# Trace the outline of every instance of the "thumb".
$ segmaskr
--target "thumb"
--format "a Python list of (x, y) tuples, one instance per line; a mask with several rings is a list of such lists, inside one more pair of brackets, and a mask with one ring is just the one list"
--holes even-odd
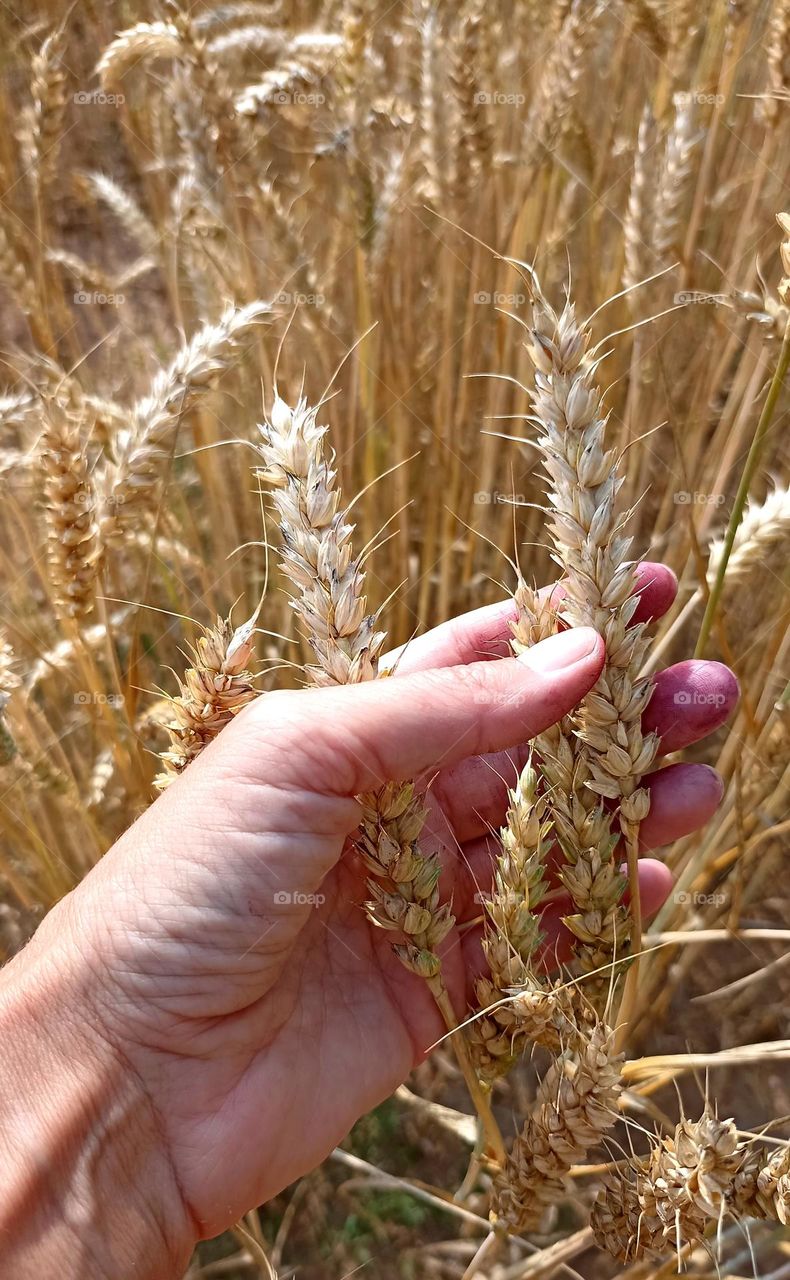
[(350, 796), (478, 755), (508, 749), (536, 735), (566, 715), (593, 686), (604, 664), (604, 643), (592, 628), (576, 628), (545, 640), (517, 658), (431, 670), (347, 686), (272, 693), (254, 702), (239, 719), (237, 728), (246, 730), (245, 754), (247, 775), (266, 777), (272, 766), (272, 753), (275, 749), (279, 784), (329, 794)]

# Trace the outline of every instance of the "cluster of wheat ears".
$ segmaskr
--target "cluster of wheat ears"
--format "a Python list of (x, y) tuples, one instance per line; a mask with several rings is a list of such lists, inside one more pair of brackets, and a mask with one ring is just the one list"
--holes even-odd
[[(409, 1274), (513, 1280), (552, 1275), (597, 1243), (634, 1277), (736, 1270), (744, 1238), (756, 1272), (790, 1219), (790, 1149), (774, 1117), (787, 1093), (778, 1084), (767, 1115), (721, 1119), (716, 1082), (737, 1100), (739, 1079), (758, 1068), (776, 1074), (790, 1047), (754, 1010), (775, 1001), (785, 977), (783, 843), (790, 829), (787, 368), (790, 361), (790, 222), (786, 185), (790, 128), (790, 2), (715, 0), (705, 12), (681, 0), (457, 0), (244, 0), (202, 5), (67, 6), (45, 1), (0, 22), (10, 58), (0, 93), (8, 128), (0, 139), (0, 363), (0, 562), (4, 603), (0, 650), (0, 944), (9, 956), (131, 821), (248, 704), (278, 683), (343, 684), (378, 678), (384, 648), (471, 607), (512, 594), (515, 653), (566, 626), (594, 626), (607, 641), (604, 673), (581, 707), (538, 738), (521, 776), (512, 776), (492, 886), (480, 902), (488, 969), (467, 1012), (453, 1009), (443, 981), (440, 945), (455, 923), (434, 850), (421, 842), (425, 799), (411, 782), (364, 794), (357, 846), (369, 876), (365, 909), (436, 1002), (478, 1123), (472, 1165), (458, 1196), (400, 1177), (396, 1184), (465, 1222), (456, 1253), (426, 1243)], [(643, 920), (635, 870), (661, 741), (641, 728), (658, 667), (692, 653), (732, 664), (743, 696), (728, 726), (696, 754), (723, 774), (725, 797), (711, 826), (665, 850), (678, 888), (653, 922)], [(683, 1023), (686, 1048), (651, 1054), (649, 1041), (701, 972), (735, 1002), (719, 1042)], [(659, 623), (636, 622), (638, 565), (648, 554), (678, 573), (678, 603)], [(572, 959), (551, 973), (539, 958), (542, 909), (562, 895)], [(252, 1214), (237, 1265), (254, 1268), (265, 1237)], [(671, 1087), (689, 1084), (675, 1123)], [(536, 588), (562, 578), (562, 597)]]

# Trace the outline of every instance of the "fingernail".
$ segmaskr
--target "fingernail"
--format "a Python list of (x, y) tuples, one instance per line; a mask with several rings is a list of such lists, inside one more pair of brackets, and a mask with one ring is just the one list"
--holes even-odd
[(593, 653), (599, 642), (599, 634), (591, 626), (571, 629), (548, 638), (519, 656), (519, 661), (537, 673), (544, 674), (566, 669), (587, 658)]

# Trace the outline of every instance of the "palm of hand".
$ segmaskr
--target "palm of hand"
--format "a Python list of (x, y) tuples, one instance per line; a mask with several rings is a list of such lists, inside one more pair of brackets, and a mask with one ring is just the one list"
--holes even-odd
[[(215, 1234), (322, 1160), (360, 1115), (387, 1096), (444, 1030), (424, 983), (403, 969), (391, 950), (392, 935), (371, 925), (364, 912), (365, 874), (346, 839), (359, 822), (353, 760), (372, 751), (370, 741), (350, 739), (341, 750), (338, 735), (300, 720), (299, 694), (274, 694), (253, 704), (122, 839), (64, 906), (84, 954), (100, 958), (99, 1016), (108, 1037), (135, 1068), (160, 1120), (170, 1159), (199, 1235)], [(503, 820), (506, 790), (524, 759), (524, 747), (481, 760), (475, 744), (468, 760), (456, 749), (454, 766), (429, 781), (427, 848), (440, 851), (443, 889), (461, 923), (481, 913), (474, 889), (491, 881), (491, 832)], [(647, 714), (669, 749), (695, 741), (726, 717), (734, 697), (734, 682), (718, 664), (684, 664), (667, 672)], [(720, 785), (704, 766), (673, 765), (654, 776), (651, 816), (642, 831), (648, 848), (699, 827), (716, 807)], [(473, 662), (483, 646), (478, 622), (427, 637), (401, 672)], [(465, 1008), (465, 987), (478, 959), (474, 935), (451, 932), (442, 948), (444, 977), (457, 1011)], [(676, 691), (701, 678), (702, 668), (715, 674), (727, 696), (679, 702)], [(498, 656), (507, 645), (507, 611), (487, 612), (485, 646)], [(668, 876), (654, 864), (643, 883), (643, 904), (653, 910), (667, 892)], [(300, 745), (289, 757), (287, 785), (278, 785), (283, 773), (282, 743)], [(558, 908), (549, 922), (549, 935), (559, 936)], [(381, 736), (381, 722), (373, 719), (372, 742)]]

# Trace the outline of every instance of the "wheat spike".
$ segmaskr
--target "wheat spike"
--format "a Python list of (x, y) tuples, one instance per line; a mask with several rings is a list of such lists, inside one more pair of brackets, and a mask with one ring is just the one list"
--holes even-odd
[[(378, 616), (367, 612), (362, 569), (351, 548), (353, 527), (341, 506), (332, 457), (324, 451), (325, 428), (317, 423), (317, 411), (302, 398), (292, 408), (277, 395), (268, 419), (261, 427), (261, 479), (269, 488), (280, 522), (282, 569), (293, 587), (292, 604), (305, 627), (318, 664), (307, 668), (308, 678), (317, 685), (356, 683), (376, 677), (385, 634), (378, 629)], [(427, 815), (411, 783), (386, 784), (381, 790), (358, 797), (364, 811), (357, 846), (370, 873), (368, 913), (380, 927), (405, 933), (407, 942), (394, 948), (405, 965), (434, 984), (441, 984), (439, 961), (435, 949), (455, 923), (450, 908), (439, 901), (439, 862), (437, 856), (423, 857), (417, 843)]]
[(771, 15), (767, 45), (768, 91), (761, 103), (762, 116), (767, 126), (775, 127), (779, 120), (782, 102), (786, 101), (790, 87), (790, 0), (775, 0)]
[(579, 1034), (576, 1045), (555, 1059), (541, 1083), (532, 1112), (514, 1143), (504, 1170), (495, 1180), (492, 1203), (492, 1219), (505, 1223), (514, 1232), (538, 1230), (548, 1208), (564, 1196), (569, 1169), (583, 1160), (591, 1149), (598, 1145), (617, 1118), (617, 1104), (621, 1090), (619, 1057), (614, 1050), (614, 1033), (602, 1024), (596, 1024), (584, 1034)]
[(597, 1242), (621, 1262), (634, 1262), (701, 1244), (710, 1223), (720, 1224), (727, 1215), (773, 1219), (786, 1224), (790, 1210), (790, 1146), (779, 1147), (768, 1159), (759, 1148), (740, 1142), (733, 1120), (720, 1121), (707, 1104), (699, 1121), (681, 1120), (672, 1136), (653, 1141), (649, 1155), (629, 1159), (623, 1168), (607, 1175), (591, 1216), (591, 1226)]
[(525, 146), (528, 160), (533, 164), (539, 159), (541, 151), (552, 152), (561, 139), (571, 106), (584, 71), (586, 53), (594, 35), (597, 22), (604, 8), (597, 0), (573, 0), (541, 72), (540, 78), (525, 125)]
[[(784, 547), (790, 535), (790, 489), (778, 487), (761, 503), (749, 503), (738, 526), (726, 570), (725, 584), (729, 587), (736, 587), (748, 579), (749, 575), (769, 562), (774, 555)], [(713, 583), (724, 550), (725, 540), (721, 538), (711, 543), (707, 573), (708, 581)]]
[(64, 30), (62, 26), (47, 36), (33, 57), (31, 68), (31, 103), (23, 127), (23, 145), (28, 176), (36, 193), (49, 186), (56, 174), (60, 139), (62, 134), (66, 108), (66, 77), (63, 70)]
[[(624, 254), (623, 287), (630, 290), (651, 274), (655, 249), (653, 240), (654, 215), (656, 198), (655, 179), (649, 163), (656, 138), (656, 125), (649, 104), (646, 104), (640, 121), (635, 152), (624, 227)], [(628, 305), (635, 306), (639, 300), (639, 292), (630, 292)]]
[[(650, 681), (639, 676), (648, 644), (643, 625), (631, 622), (639, 600), (635, 593), (635, 569), (617, 500), (624, 479), (618, 475), (614, 453), (605, 444), (606, 420), (595, 378), (597, 362), (589, 352), (589, 333), (578, 322), (570, 300), (559, 315), (547, 302), (534, 275), (528, 277), (533, 299), (528, 345), (536, 371), (531, 404), (540, 433), (537, 441), (551, 485), (548, 530), (566, 580), (561, 614), (574, 625), (593, 626), (607, 643), (604, 671), (575, 719), (568, 717), (536, 741), (549, 791), (550, 808), (566, 861), (560, 875), (577, 908), (565, 921), (578, 940), (577, 954), (584, 970), (598, 968), (621, 952), (628, 938), (627, 916), (622, 901), (623, 881), (613, 857), (615, 841), (601, 799), (616, 802), (618, 824), (628, 851), (635, 854), (640, 824), (649, 810), (649, 794), (639, 781), (655, 760), (659, 740), (654, 734), (642, 735), (641, 717), (653, 690)], [(523, 583), (517, 598), (520, 615), (515, 634), (516, 649), (526, 647), (551, 626), (546, 606)], [(602, 994), (609, 979), (599, 984)]]
[(181, 42), (178, 30), (173, 23), (165, 21), (141, 22), (119, 33), (111, 43), (105, 48), (97, 65), (96, 72), (104, 89), (113, 89), (130, 70), (139, 63), (155, 58), (177, 58), (181, 52)]
[(239, 712), (260, 694), (254, 683), (254, 634), (256, 614), (251, 619), (235, 629), (229, 619), (217, 618), (215, 626), (206, 629), (194, 646), (189, 646), (193, 664), (179, 680), (179, 695), (167, 701), (167, 716), (162, 722), (170, 737), (170, 748), (161, 755), (166, 770), (155, 779), (156, 788), (163, 790), (178, 776)]
[(497, 860), (492, 894), (486, 901), (486, 917), (483, 947), (491, 976), (478, 978), (475, 995), (484, 1016), (475, 1018), (469, 1027), (469, 1038), (475, 1064), (482, 1078), (490, 1080), (506, 1072), (529, 1044), (538, 1043), (559, 1053), (573, 1031), (573, 991), (559, 981), (555, 985), (541, 980), (536, 973), (532, 958), (541, 938), (537, 909), (546, 891), (544, 865), (551, 839), (551, 822), (545, 818), (546, 800), (537, 794), (538, 775), (530, 760), (523, 770), (515, 788), (510, 791), (506, 824), (501, 833), (502, 851)]
[(129, 236), (135, 241), (145, 256), (156, 260), (159, 249), (159, 233), (137, 203), (124, 188), (109, 176), (99, 172), (90, 172), (85, 175), (85, 180), (91, 193), (113, 213)]
[(92, 610), (99, 553), (98, 534), (96, 519), (96, 500), (84, 450), (81, 444), (79, 427), (54, 400), (44, 401), (45, 427), (41, 444), (41, 455), (47, 504), (47, 521), (50, 577), (55, 589), (57, 606), (66, 617), (82, 619)]
[(121, 457), (106, 481), (101, 520), (102, 535), (105, 540), (120, 539), (139, 522), (143, 515), (153, 509), (167, 465), (172, 455), (181, 417), (191, 406), (197, 395), (213, 385), (216, 375), (226, 366), (241, 340), (253, 326), (272, 313), (270, 304), (260, 300), (243, 307), (229, 305), (217, 323), (205, 325), (182, 347), (168, 367), (158, 372), (148, 396), (137, 402), (132, 411), (132, 426), (121, 446)]
[(666, 140), (655, 195), (653, 244), (655, 252), (655, 264), (653, 269), (671, 265), (678, 237), (682, 211), (690, 181), (694, 151), (701, 135), (695, 131), (693, 111), (688, 94), (677, 94), (674, 101), (674, 119)]

